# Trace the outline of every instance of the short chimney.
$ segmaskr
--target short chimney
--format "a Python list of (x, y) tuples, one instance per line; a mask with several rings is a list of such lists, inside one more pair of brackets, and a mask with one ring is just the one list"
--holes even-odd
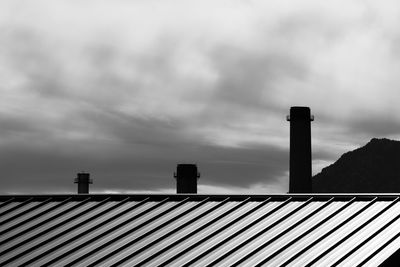
[(197, 179), (201, 176), (198, 172), (197, 166), (194, 164), (178, 164), (176, 173), (174, 173), (174, 177), (176, 178), (177, 188), (177, 193), (189, 193), (196, 194), (197, 192)]
[(287, 118), (290, 123), (290, 162), (289, 185), (289, 193), (312, 193), (312, 167), (311, 144), (311, 122), (315, 119), (310, 113), (310, 107), (300, 107), (296, 106), (290, 108), (290, 114)]
[(90, 180), (90, 175), (91, 174), (82, 172), (77, 174), (77, 178), (74, 179), (74, 183), (77, 183), (78, 185), (78, 194), (88, 194), (89, 192), (89, 184), (92, 184), (93, 182), (91, 178)]

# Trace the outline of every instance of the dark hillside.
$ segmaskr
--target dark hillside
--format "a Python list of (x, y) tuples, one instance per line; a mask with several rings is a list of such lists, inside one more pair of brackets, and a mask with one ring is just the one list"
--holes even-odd
[(396, 141), (387, 139), (378, 139), (374, 138), (364, 146), (353, 151), (344, 154), (333, 164), (325, 168), (318, 174), (313, 177), (313, 192), (350, 193), (385, 193), (400, 192), (400, 141)]

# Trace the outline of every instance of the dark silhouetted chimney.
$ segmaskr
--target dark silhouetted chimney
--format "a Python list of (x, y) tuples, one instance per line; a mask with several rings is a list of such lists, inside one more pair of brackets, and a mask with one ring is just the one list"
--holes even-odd
[(178, 164), (177, 167), (177, 172), (173, 174), (176, 179), (177, 185), (177, 193), (191, 193), (196, 194), (197, 192), (197, 179), (201, 176), (198, 172), (197, 167), (195, 164)]
[(291, 107), (290, 114), (287, 118), (290, 123), (290, 162), (289, 193), (312, 193), (312, 167), (311, 144), (311, 123), (314, 119), (310, 112), (310, 107)]
[(92, 184), (93, 182), (91, 178), (90, 180), (90, 174), (88, 173), (83, 173), (83, 172), (77, 174), (77, 178), (75, 178), (74, 183), (77, 183), (78, 185), (78, 194), (88, 194), (89, 192), (89, 184)]

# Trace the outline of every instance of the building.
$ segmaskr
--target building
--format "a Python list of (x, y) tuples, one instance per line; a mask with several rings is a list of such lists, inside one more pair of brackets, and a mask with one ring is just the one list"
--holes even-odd
[(322, 195), (300, 194), (274, 195), (195, 195), (191, 194), (163, 195), (76, 195), (0, 196), (0, 266), (163, 266), (234, 266), (238, 265), (251, 266), (261, 265), (272, 266), (337, 266), (378, 266), (400, 248), (400, 208), (399, 197), (395, 195)]

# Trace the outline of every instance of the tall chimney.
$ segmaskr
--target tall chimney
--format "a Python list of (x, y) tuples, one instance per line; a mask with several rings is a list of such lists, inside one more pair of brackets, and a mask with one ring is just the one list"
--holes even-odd
[(198, 172), (197, 166), (194, 164), (178, 164), (177, 167), (177, 172), (173, 174), (176, 179), (177, 185), (177, 193), (191, 193), (196, 194), (197, 192), (197, 179), (201, 176)]
[(315, 119), (310, 113), (310, 107), (300, 107), (296, 106), (290, 108), (290, 114), (287, 118), (290, 123), (290, 162), (289, 193), (312, 193), (312, 168), (311, 145), (311, 122)]
[(74, 183), (77, 183), (78, 185), (78, 194), (88, 194), (89, 192), (89, 184), (92, 184), (93, 182), (91, 178), (90, 180), (90, 175), (91, 174), (82, 172), (77, 174), (77, 178), (74, 179)]

